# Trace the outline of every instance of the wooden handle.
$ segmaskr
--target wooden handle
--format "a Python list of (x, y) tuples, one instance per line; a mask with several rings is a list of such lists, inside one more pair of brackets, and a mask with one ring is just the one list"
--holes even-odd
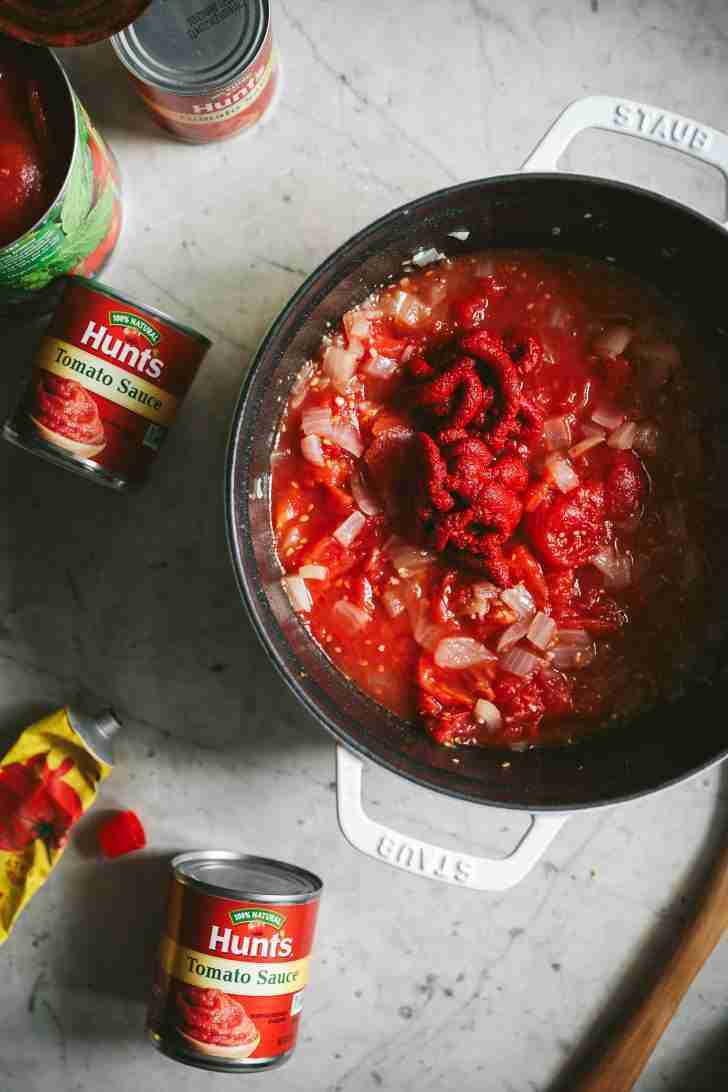
[(574, 1086), (572, 1092), (629, 1092), (634, 1086), (660, 1038), (677, 1010), (682, 999), (697, 974), (719, 941), (728, 923), (728, 845), (721, 853), (696, 915), (684, 931), (668, 963), (600, 1059), (582, 1081)]

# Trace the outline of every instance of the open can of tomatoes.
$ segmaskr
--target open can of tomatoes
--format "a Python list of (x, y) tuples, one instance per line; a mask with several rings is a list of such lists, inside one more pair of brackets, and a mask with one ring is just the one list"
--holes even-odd
[(198, 0), (156, 0), (138, 20), (111, 40), (139, 95), (160, 126), (179, 139), (193, 143), (207, 143), (228, 138), (253, 127), (269, 112), (274, 99), (279, 79), (277, 55), (273, 45), (268, 0), (238, 0), (234, 3), (215, 2), (201, 6)]
[(10, 442), (99, 483), (121, 491), (144, 482), (211, 341), (153, 308), (142, 306), (103, 284), (75, 276), (66, 278), (62, 296), (37, 354), (31, 379), (16, 413), (5, 423), (4, 436)]
[(150, 1039), (161, 1052), (186, 1064), (219, 1072), (257, 1071), (279, 1065), (289, 1058), (296, 1044), (322, 883), (312, 872), (278, 861), (226, 851), (187, 852), (174, 858), (165, 930), (161, 940), (147, 1026)]
[(12, 314), (21, 308), (26, 312), (44, 313), (52, 309), (56, 278), (70, 271), (94, 276), (104, 267), (117, 242), (121, 225), (120, 181), (116, 162), (73, 90), (61, 65), (52, 52), (0, 37), (0, 314)]

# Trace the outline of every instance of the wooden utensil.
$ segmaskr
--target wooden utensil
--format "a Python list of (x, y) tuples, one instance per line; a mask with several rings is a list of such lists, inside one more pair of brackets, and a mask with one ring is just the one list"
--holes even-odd
[(633, 1088), (658, 1042), (678, 1008), (693, 980), (721, 938), (728, 923), (728, 844), (722, 851), (693, 919), (685, 929), (669, 961), (600, 1059), (585, 1077), (573, 1087), (572, 1092), (628, 1092)]

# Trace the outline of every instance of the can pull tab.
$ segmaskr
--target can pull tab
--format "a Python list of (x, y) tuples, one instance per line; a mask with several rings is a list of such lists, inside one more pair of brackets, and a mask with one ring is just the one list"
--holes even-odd
[(113, 765), (113, 737), (121, 727), (121, 723), (111, 709), (104, 710), (95, 714), (89, 714), (78, 709), (68, 708), (68, 714), (69, 720), (73, 728), (96, 758), (108, 765)]

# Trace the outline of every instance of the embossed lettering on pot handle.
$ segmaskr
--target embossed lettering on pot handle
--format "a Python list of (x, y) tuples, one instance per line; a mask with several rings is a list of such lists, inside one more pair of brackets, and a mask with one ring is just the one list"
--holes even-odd
[(362, 799), (363, 762), (340, 744), (337, 748), (337, 799), (338, 817), (342, 832), (352, 846), (375, 859), (405, 871), (459, 887), (483, 891), (503, 891), (519, 883), (542, 856), (568, 817), (564, 815), (543, 814), (531, 816), (531, 825), (513, 851), (504, 859), (490, 859), (448, 850), (402, 834), (370, 818), (364, 811)]
[(720, 169), (728, 183), (728, 134), (688, 117), (648, 104), (611, 96), (590, 96), (571, 103), (556, 120), (523, 165), (522, 171), (552, 171), (556, 169), (559, 158), (574, 138), (583, 131), (596, 128), (625, 134), (680, 151)]

